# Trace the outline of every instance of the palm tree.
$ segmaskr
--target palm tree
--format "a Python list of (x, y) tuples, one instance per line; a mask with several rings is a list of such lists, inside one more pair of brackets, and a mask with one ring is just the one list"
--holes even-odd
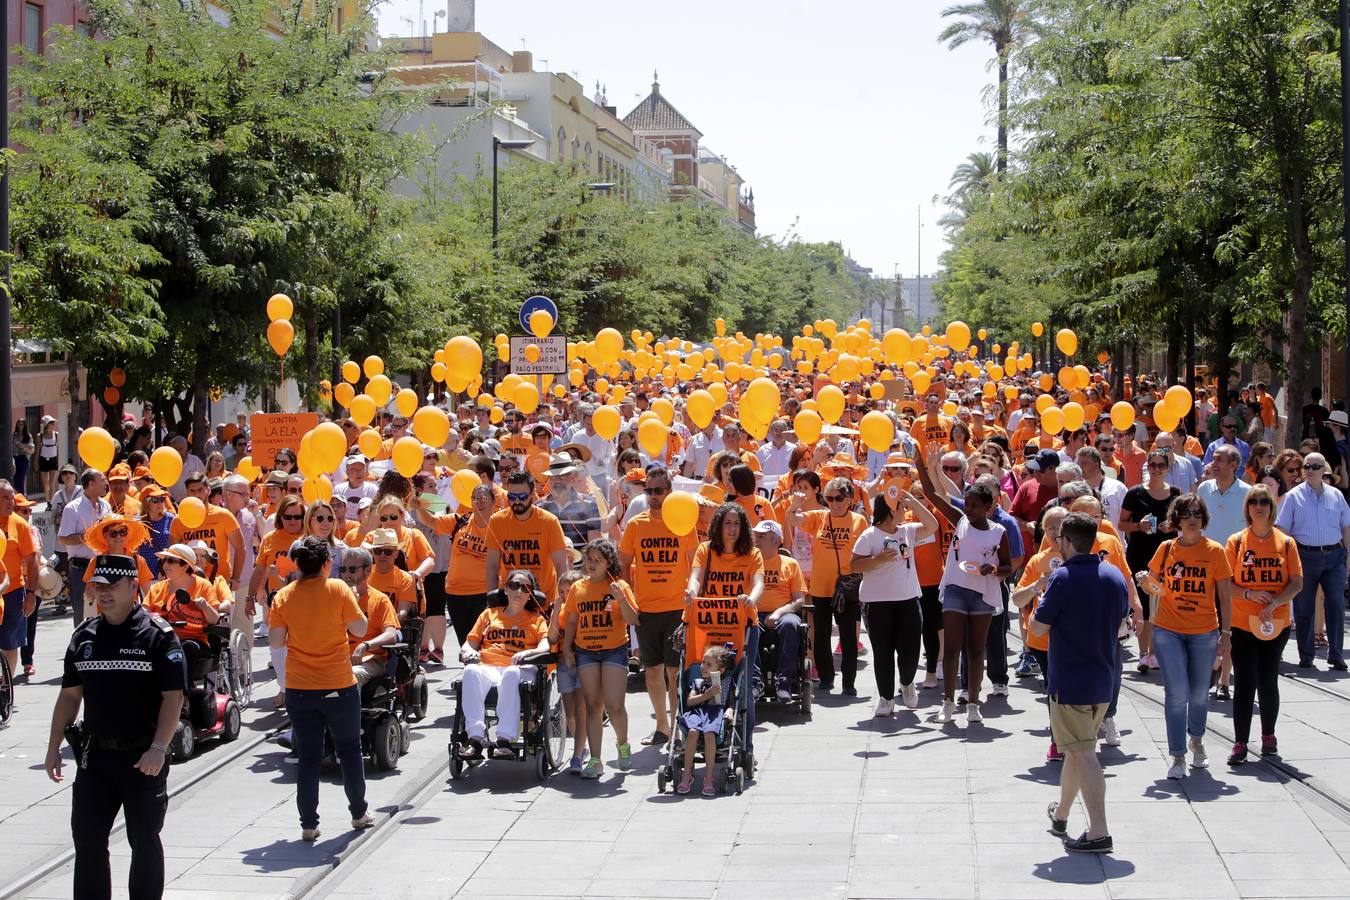
[(973, 40), (987, 40), (992, 43), (996, 52), (998, 68), (998, 99), (997, 172), (1000, 179), (1007, 169), (1007, 87), (1009, 60), (1014, 49), (1023, 45), (1030, 33), (1032, 27), (1030, 10), (1031, 0), (982, 0), (948, 7), (941, 13), (944, 18), (956, 16), (961, 18), (948, 25), (939, 35), (939, 41), (946, 43), (949, 49), (955, 49)]
[(993, 181), (994, 167), (994, 157), (986, 152), (973, 152), (954, 171), (949, 183), (950, 193), (944, 199), (951, 211), (941, 217), (939, 224), (945, 228), (959, 228), (970, 215), (977, 200), (989, 193)]

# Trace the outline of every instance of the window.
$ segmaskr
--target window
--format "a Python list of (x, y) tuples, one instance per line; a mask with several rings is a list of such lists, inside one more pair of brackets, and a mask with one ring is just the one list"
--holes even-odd
[(23, 12), (22, 35), (22, 43), (25, 50), (39, 56), (42, 52), (43, 16), (43, 9), (40, 5), (25, 2)]

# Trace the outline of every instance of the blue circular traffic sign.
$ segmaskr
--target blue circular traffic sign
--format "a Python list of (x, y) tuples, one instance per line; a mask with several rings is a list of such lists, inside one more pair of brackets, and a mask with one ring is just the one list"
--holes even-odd
[(529, 319), (532, 313), (538, 310), (544, 310), (550, 315), (556, 325), (558, 321), (558, 310), (556, 304), (548, 297), (541, 295), (535, 295), (526, 299), (520, 307), (519, 320), (523, 334), (530, 334)]

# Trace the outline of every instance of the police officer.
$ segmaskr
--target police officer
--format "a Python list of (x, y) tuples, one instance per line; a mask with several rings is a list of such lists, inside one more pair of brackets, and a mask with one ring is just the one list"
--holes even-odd
[(110, 898), (111, 878), (107, 841), (118, 810), (124, 811), (131, 854), (129, 887), (131, 898), (159, 898), (163, 892), (164, 860), (159, 835), (167, 808), (167, 751), (182, 711), (186, 675), (183, 651), (170, 624), (135, 603), (137, 567), (132, 556), (104, 555), (95, 558), (91, 583), (96, 613), (75, 630), (65, 657), (62, 688), (54, 710), (45, 767), (52, 781), (63, 781), (61, 744), (84, 702), (85, 714), (82, 724), (69, 732), (78, 767), (73, 789), (72, 828), (75, 850), (74, 898)]

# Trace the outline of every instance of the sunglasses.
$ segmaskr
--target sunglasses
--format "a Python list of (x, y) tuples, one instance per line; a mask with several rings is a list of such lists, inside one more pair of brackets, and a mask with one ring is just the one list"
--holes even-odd
[(1267, 497), (1258, 497), (1250, 500), (1248, 505), (1255, 506), (1262, 506), (1269, 507), (1273, 505), (1271, 499)]
[(1178, 521), (1197, 520), (1202, 519), (1202, 515), (1198, 512), (1184, 512), (1178, 514)]
[(823, 498), (828, 502), (831, 503), (843, 501), (850, 499), (845, 495), (827, 495)]
[(1166, 464), (1160, 463), (1149, 463), (1147, 467), (1148, 469), (1156, 471), (1165, 471), (1170, 467)]
[(941, 469), (945, 472), (950, 472), (957, 473), (962, 472), (964, 467), (957, 465), (944, 465)]
[(1282, 470), (1287, 473), (1296, 473), (1300, 471), (1300, 467), (1296, 465), (1294, 466), (1287, 466)]
[(531, 496), (531, 492), (508, 492), (506, 496), (510, 502), (519, 502), (529, 500)]
[(369, 564), (359, 564), (361, 565), (343, 566), (339, 566), (339, 572), (343, 574), (354, 574), (364, 570), (370, 568)]
[(146, 498), (146, 502), (163, 504), (166, 498), (159, 496), (152, 497)]
[(373, 555), (378, 556), (391, 556), (396, 554), (397, 550), (394, 548), (376, 548), (372, 550)]
[(302, 487), (293, 487), (287, 486), (285, 489), (285, 493), (288, 495), (293, 495), (297, 496), (302, 495), (303, 491)]
[(517, 582), (507, 583), (506, 589), (511, 591), (526, 592), (530, 592), (532, 589), (530, 585), (526, 583)]
[(1236, 424), (1222, 424), (1221, 426), (1222, 430), (1236, 430)]
[(670, 492), (670, 488), (648, 487), (644, 489), (644, 493), (649, 496), (661, 496)]
[(400, 520), (401, 516), (397, 514), (381, 516), (379, 518), (379, 522), (396, 522)]
[(1304, 463), (1301, 468), (1305, 471), (1320, 471), (1325, 467), (1321, 464), (1313, 463)]
[(432, 453), (424, 455), (424, 461), (429, 460), (439, 460), (438, 454)]
[(167, 565), (187, 566), (188, 564), (182, 560), (174, 558), (164, 558), (161, 563)]
[(335, 517), (330, 515), (312, 515), (312, 521), (324, 523), (325, 522), (331, 522), (335, 521)]
[(126, 537), (128, 533), (128, 529), (124, 528), (109, 529), (105, 533), (106, 538), (115, 538)]
[(285, 521), (300, 521), (304, 518), (302, 514), (284, 514), (281, 518)]

